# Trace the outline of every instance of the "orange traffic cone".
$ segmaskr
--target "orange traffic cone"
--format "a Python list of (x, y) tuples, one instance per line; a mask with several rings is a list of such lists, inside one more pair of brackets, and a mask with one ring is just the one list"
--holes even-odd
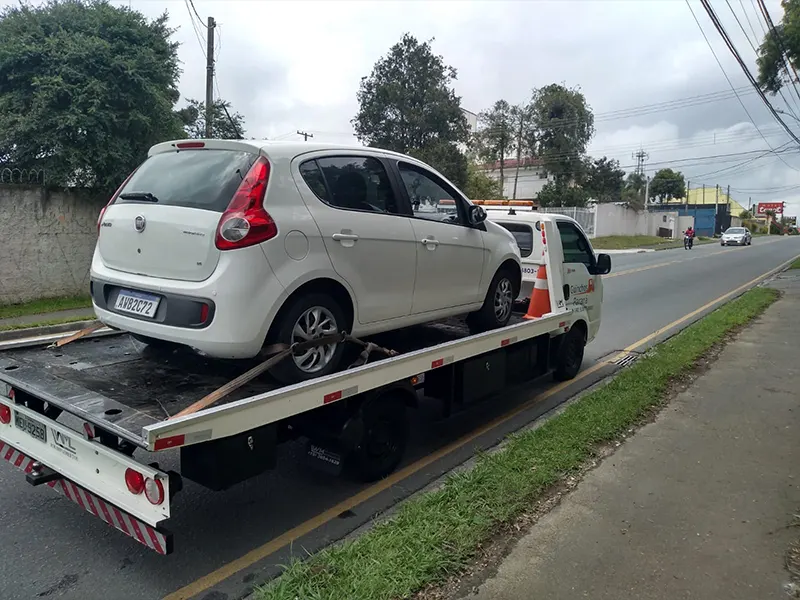
[(545, 265), (543, 264), (538, 267), (533, 290), (530, 297), (529, 306), (527, 313), (523, 318), (528, 319), (534, 319), (539, 318), (551, 311), (547, 276)]

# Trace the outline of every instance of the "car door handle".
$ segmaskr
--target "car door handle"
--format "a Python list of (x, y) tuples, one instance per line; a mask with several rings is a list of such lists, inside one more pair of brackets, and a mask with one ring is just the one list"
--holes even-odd
[(423, 238), (421, 241), (422, 244), (428, 246), (438, 246), (439, 243), (437, 239), (431, 238)]
[(337, 241), (343, 241), (347, 240), (354, 241), (359, 239), (359, 236), (355, 234), (336, 233), (332, 235), (333, 239)]

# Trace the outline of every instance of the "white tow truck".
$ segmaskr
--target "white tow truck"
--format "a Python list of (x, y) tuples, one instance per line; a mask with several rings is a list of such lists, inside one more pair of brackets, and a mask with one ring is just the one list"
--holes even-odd
[[(166, 351), (139, 344), (126, 335), (105, 328), (59, 347), (45, 345), (54, 339), (39, 338), (29, 343), (0, 343), (0, 457), (24, 473), (28, 484), (48, 487), (160, 555), (173, 552), (173, 536), (165, 526), (171, 515), (171, 502), (185, 478), (213, 490), (223, 490), (274, 467), (278, 443), (300, 437), (307, 440), (309, 458), (327, 471), (351, 470), (366, 481), (384, 477), (400, 464), (408, 437), (407, 411), (428, 397), (443, 401), (446, 415), (514, 386), (551, 374), (561, 381), (573, 378), (581, 367), (585, 346), (599, 326), (600, 301), (591, 317), (585, 304), (566, 303), (564, 281), (576, 268), (584, 268), (597, 280), (612, 269), (608, 255), (598, 255), (590, 265), (565, 262), (558, 215), (539, 215), (534, 227), (547, 271), (551, 312), (534, 319), (515, 315), (507, 327), (472, 336), (459, 319), (384, 334), (355, 349), (353, 365), (347, 370), (294, 385), (280, 386), (264, 376), (254, 377), (266, 362), (245, 364), (205, 358), (189, 351)], [(166, 471), (144, 453), (180, 452), (180, 472)], [(392, 348), (391, 356), (370, 360), (370, 349)]]

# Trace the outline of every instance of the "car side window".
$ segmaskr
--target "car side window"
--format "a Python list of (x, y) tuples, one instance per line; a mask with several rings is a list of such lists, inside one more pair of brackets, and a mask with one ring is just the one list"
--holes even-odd
[(464, 210), (459, 199), (459, 195), (432, 173), (427, 172), (422, 168), (407, 163), (399, 162), (398, 167), (404, 185), (407, 191), (412, 208), (414, 217), (430, 220), (460, 225), (466, 225)]
[(533, 229), (528, 225), (517, 223), (505, 222), (497, 221), (497, 224), (508, 230), (515, 238), (518, 246), (520, 250), (520, 254), (522, 258), (528, 257), (532, 254), (534, 241), (533, 240)]
[(583, 263), (589, 270), (597, 263), (594, 254), (588, 241), (580, 230), (572, 223), (561, 221), (557, 221), (557, 226), (563, 250), (565, 263)]
[(391, 214), (401, 214), (400, 206), (395, 195), (387, 173), (382, 163), (373, 157), (339, 156), (307, 160), (298, 167), (305, 182), (318, 198), (330, 206), (341, 209)]

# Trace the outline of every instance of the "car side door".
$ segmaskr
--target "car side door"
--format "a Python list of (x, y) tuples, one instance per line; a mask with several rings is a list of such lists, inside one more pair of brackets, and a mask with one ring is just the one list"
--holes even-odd
[[(412, 314), (418, 314), (471, 304), (482, 301), (480, 286), (485, 257), (484, 242), (481, 230), (468, 224), (467, 204), (462, 195), (436, 173), (417, 164), (400, 160), (395, 163), (402, 186), (412, 210), (411, 222), (416, 242), (417, 259), (416, 276), (412, 304)], [(456, 209), (445, 212), (438, 208), (444, 199), (444, 205), (455, 205)]]
[(410, 314), (416, 271), (416, 242), (408, 213), (388, 173), (386, 164), (379, 155), (355, 154), (324, 154), (300, 162), (299, 171), (305, 186), (298, 185), (305, 203), (319, 230), (334, 270), (349, 285), (355, 296), (357, 322), (365, 324), (374, 323), (406, 316)]
[(602, 277), (594, 275), (597, 263), (597, 259), (589, 241), (579, 227), (570, 221), (558, 220), (556, 222), (563, 253), (563, 274), (565, 287), (566, 305), (572, 308), (580, 306), (586, 310), (589, 330), (588, 339), (592, 340), (596, 335), (600, 327), (602, 306), (603, 290)]

